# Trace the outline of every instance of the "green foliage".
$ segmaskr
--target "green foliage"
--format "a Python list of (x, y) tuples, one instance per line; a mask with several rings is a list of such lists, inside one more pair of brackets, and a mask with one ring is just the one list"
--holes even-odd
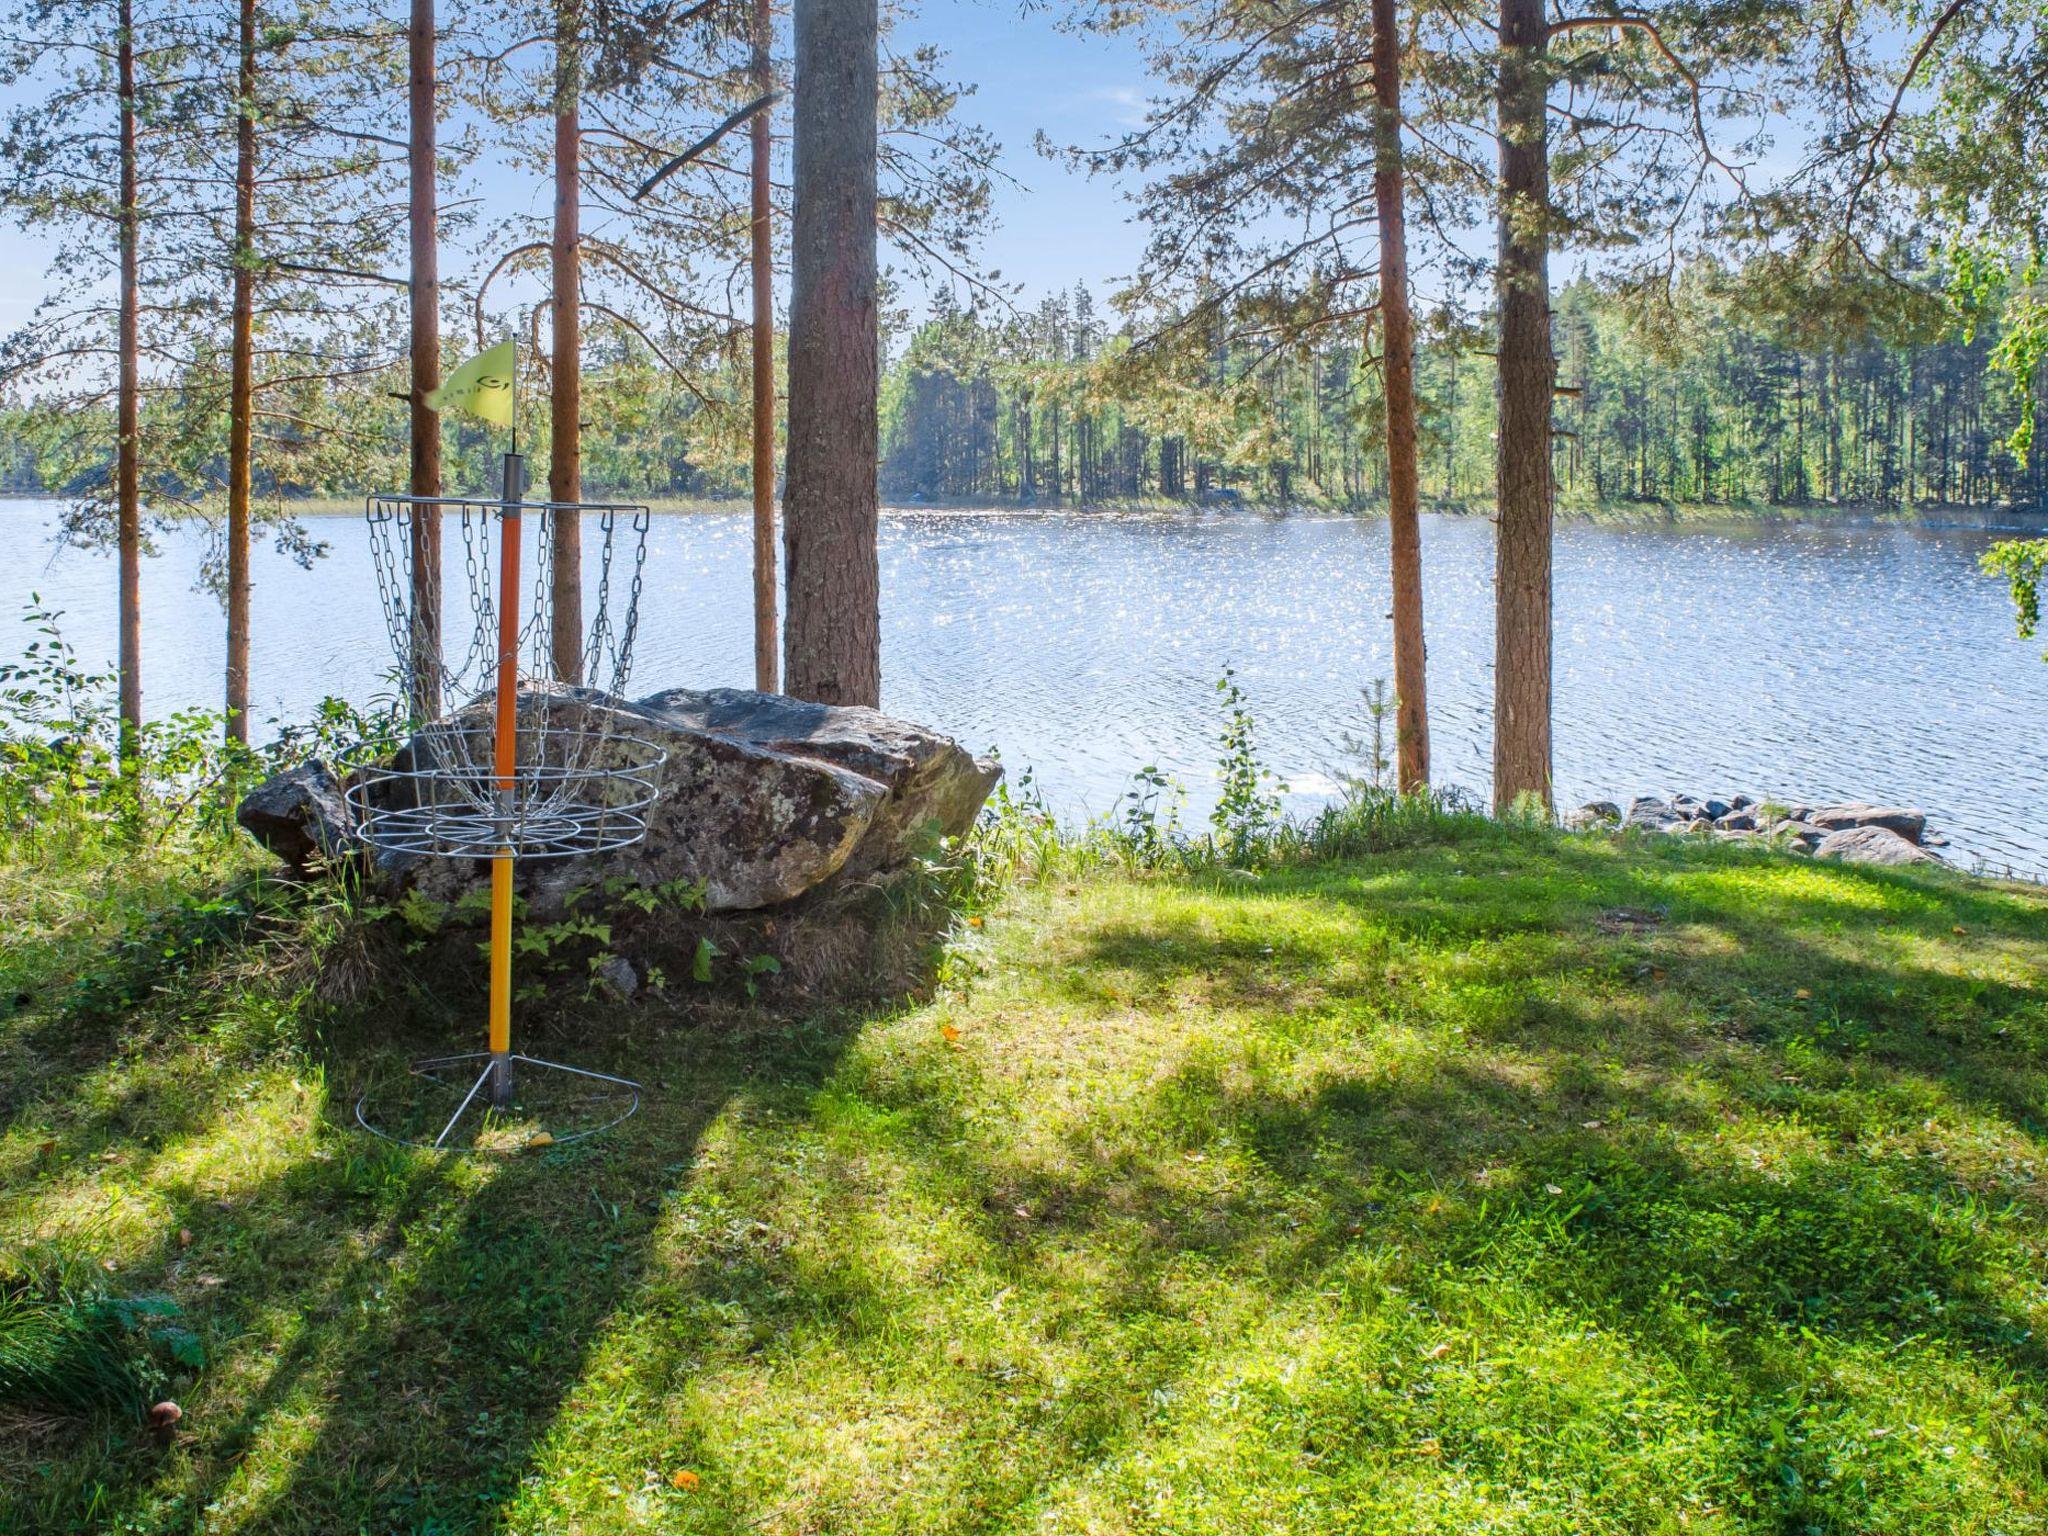
[(1135, 772), (1132, 785), (1123, 796), (1115, 830), (1134, 862), (1145, 867), (1158, 865), (1185, 840), (1179, 814), (1185, 799), (1185, 788), (1154, 765), (1146, 765)]
[(240, 793), (260, 778), (312, 756), (323, 756), (341, 770), (391, 751), (403, 736), (395, 702), (367, 711), (332, 697), (322, 701), (310, 723), (275, 728), (271, 741), (255, 749), (224, 740), (219, 713), (188, 709), (148, 722), (133, 740), (125, 739), (118, 720), (114, 674), (87, 669), (62, 631), (61, 615), (31, 595), (24, 618), (32, 636), (17, 660), (0, 666), (0, 829), (34, 840), (113, 836), (170, 844), (215, 841), (234, 835), (233, 808)]
[(1458, 837), (1489, 823), (1455, 791), (1397, 794), (1387, 782), (1384, 743), (1385, 717), (1392, 707), (1382, 683), (1364, 690), (1369, 738), (1343, 737), (1347, 751), (1364, 753), (1362, 774), (1339, 769), (1344, 794), (1306, 816), (1286, 813), (1276, 791), (1283, 789), (1258, 756), (1255, 717), (1232, 671), (1216, 684), (1226, 708), (1217, 778), (1221, 790), (1206, 832), (1194, 833), (1181, 822), (1185, 786), (1152, 764), (1140, 769), (1114, 811), (1076, 832), (1065, 829), (1045, 804), (1027, 770), (1014, 788), (999, 786), (963, 851), (974, 875), (955, 898), (968, 913), (984, 909), (991, 894), (1016, 885), (1114, 870), (1129, 873), (1255, 872), (1290, 865), (1356, 857)]
[(2005, 577), (2015, 607), (2018, 632), (2024, 639), (2036, 635), (2040, 617), (2040, 587), (2044, 574), (2048, 574), (2048, 540), (2005, 540), (1995, 545), (1980, 558), (1985, 574)]
[(197, 1334), (184, 1324), (180, 1306), (167, 1295), (119, 1296), (99, 1284), (88, 1267), (45, 1249), (0, 1259), (0, 1404), (16, 1408), (47, 1409), (82, 1415), (109, 1412), (138, 1416), (167, 1381), (169, 1369), (198, 1370), (206, 1365), (206, 1351)]
[(1388, 727), (1395, 716), (1396, 704), (1383, 677), (1361, 690), (1367, 732), (1363, 736), (1347, 731), (1340, 733), (1340, 746), (1357, 767), (1341, 767), (1336, 774), (1338, 780), (1353, 797), (1385, 794), (1393, 785), (1394, 763), (1387, 750)]
[[(703, 915), (706, 891), (702, 881), (678, 878), (647, 886), (624, 876), (606, 876), (595, 884), (571, 889), (562, 898), (563, 913), (551, 921), (534, 921), (524, 900), (515, 897), (513, 953), (516, 999), (525, 1002), (543, 1001), (565, 985), (582, 1001), (598, 1000), (609, 994), (608, 970), (622, 958), (640, 966), (634, 939), (658, 928), (663, 931), (662, 946), (673, 947), (673, 923)], [(387, 924), (399, 934), (403, 953), (425, 955), (452, 931), (467, 934), (487, 926), (491, 910), (488, 890), (476, 886), (450, 904), (410, 888), (395, 900), (358, 902), (351, 910), (362, 921)], [(773, 954), (730, 954), (707, 933), (696, 934), (691, 949), (690, 980), (705, 987), (729, 976), (749, 999), (757, 997), (765, 978), (780, 973), (781, 963)], [(655, 993), (666, 990), (666, 975), (659, 966), (644, 966), (640, 979)], [(475, 940), (478, 952), (488, 955), (488, 937)]]
[[(1558, 483), (1564, 504), (1586, 511), (1622, 506), (1904, 506), (2040, 501), (2042, 479), (2023, 454), (2034, 413), (2029, 397), (1987, 388), (1987, 371), (2020, 366), (2040, 319), (2001, 278), (1966, 317), (1931, 278), (1906, 286), (1782, 271), (1783, 263), (1760, 259), (1735, 268), (1699, 261), (1653, 293), (1580, 279), (1556, 295), (1554, 325), (1560, 373)], [(942, 310), (918, 329), (884, 389), (884, 492), (920, 501), (1022, 500), (1104, 504), (1208, 497), (1227, 486), (1259, 501), (1373, 505), (1383, 494), (1380, 403), (1369, 343), (1329, 336), (1292, 350), (1222, 342), (1189, 367), (1127, 363), (1141, 319), (1110, 331), (1076, 292), (1021, 318), (990, 320), (972, 311)], [(1494, 395), (1489, 376), (1470, 354), (1488, 345), (1482, 329), (1450, 310), (1425, 318), (1418, 357), (1422, 490), (1444, 508), (1485, 502), (1492, 492)]]
[(1220, 795), (1209, 819), (1217, 839), (1232, 862), (1243, 862), (1264, 846), (1280, 820), (1281, 806), (1277, 790), (1285, 788), (1266, 767), (1257, 750), (1255, 722), (1233, 670), (1227, 667), (1215, 687), (1224, 704), (1226, 719), (1220, 739), (1222, 754), (1219, 764)]

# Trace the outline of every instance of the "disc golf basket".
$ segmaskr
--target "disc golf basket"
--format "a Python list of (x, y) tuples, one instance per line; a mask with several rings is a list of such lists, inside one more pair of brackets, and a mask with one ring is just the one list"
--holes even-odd
[[(640, 1088), (628, 1078), (515, 1052), (510, 1042), (514, 861), (603, 854), (642, 840), (664, 755), (649, 741), (614, 729), (615, 714), (590, 692), (616, 697), (630, 673), (650, 517), (644, 506), (522, 502), (520, 458), (508, 453), (501, 500), (372, 495), (365, 506), (379, 590), (404, 692), (418, 717), (409, 745), (390, 765), (357, 775), (346, 790), (361, 840), (383, 854), (491, 862), (490, 993), (486, 1050), (413, 1061), (395, 1094), (373, 1082), (356, 1102), (356, 1119), (368, 1132), (409, 1145), (441, 1149), (475, 1108), (483, 1118), (474, 1145), (501, 1135), (567, 1143), (615, 1126), (638, 1109)], [(595, 520), (598, 574), (574, 677), (563, 677), (553, 633), (552, 570), (556, 535), (567, 519)], [(435, 517), (463, 564), (470, 633), (461, 648), (442, 644), (442, 614), (415, 611), (412, 571), (420, 546), (414, 535)], [(535, 526), (535, 575), (530, 592), (521, 592), (522, 534), (529, 513)]]

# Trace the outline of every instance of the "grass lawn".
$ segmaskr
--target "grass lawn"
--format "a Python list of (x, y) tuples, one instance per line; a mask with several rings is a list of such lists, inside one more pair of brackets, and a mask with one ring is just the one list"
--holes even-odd
[(490, 1159), (387, 1149), (349, 1128), (350, 1063), (390, 1002), (319, 1005), (297, 917), (255, 924), (158, 972), (138, 1007), (81, 1006), (73, 977), (105, 949), (95, 930), (11, 934), (0, 1026), (0, 1237), (52, 1242), (126, 1292), (173, 1296), (208, 1358), (170, 1383), (186, 1414), (168, 1445), (124, 1420), (0, 1420), (0, 1524), (15, 1531), (952, 1533), (2025, 1532), (2048, 1530), (2048, 892), (1659, 841), (1637, 845), (1493, 829), (1379, 858), (1240, 878), (1091, 875), (1019, 889), (959, 940), (936, 999), (880, 1014), (785, 1019), (733, 1004), (619, 1009), (589, 1018), (582, 1051), (637, 1068), (657, 1089), (641, 1115), (603, 1142)]

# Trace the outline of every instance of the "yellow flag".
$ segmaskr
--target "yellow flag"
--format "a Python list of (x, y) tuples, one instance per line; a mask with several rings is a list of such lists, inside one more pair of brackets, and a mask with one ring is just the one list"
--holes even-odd
[(508, 340), (484, 351), (459, 367), (439, 388), (426, 394), (425, 403), (433, 410), (461, 412), (492, 425), (511, 426), (513, 415), (516, 344)]

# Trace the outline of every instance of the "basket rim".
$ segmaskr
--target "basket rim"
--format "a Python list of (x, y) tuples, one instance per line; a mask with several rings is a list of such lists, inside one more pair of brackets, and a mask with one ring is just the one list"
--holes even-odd
[(380, 851), (447, 857), (487, 857), (506, 849), (516, 857), (588, 855), (622, 849), (639, 843), (647, 835), (650, 799), (623, 806), (597, 806), (573, 803), (521, 808), (505, 818), (486, 809), (463, 804), (393, 807), (364, 812), (353, 831), (358, 840)]
[[(402, 768), (380, 765), (357, 770), (343, 787), (343, 800), (355, 817), (354, 837), (379, 851), (446, 857), (481, 857), (507, 848), (516, 856), (575, 856), (615, 851), (641, 842), (647, 834), (650, 810), (660, 796), (656, 777), (668, 754), (646, 738), (598, 732), (566, 733), (644, 749), (640, 761), (606, 765), (515, 763), (509, 788), (499, 788), (493, 768), (478, 764)], [(414, 804), (379, 804), (374, 797), (397, 786), (412, 786)]]

